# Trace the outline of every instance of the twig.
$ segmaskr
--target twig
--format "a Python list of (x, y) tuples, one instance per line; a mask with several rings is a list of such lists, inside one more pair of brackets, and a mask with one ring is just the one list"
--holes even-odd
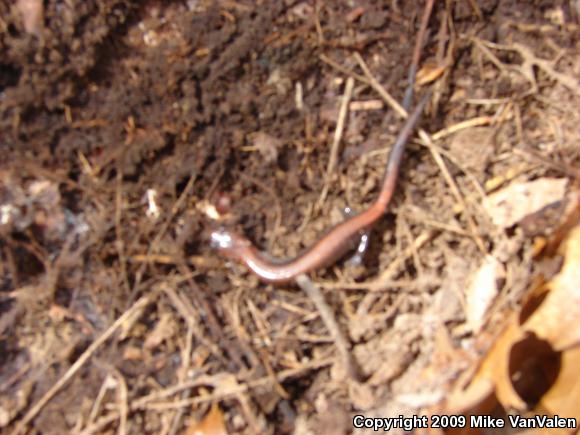
[(362, 382), (364, 378), (359, 367), (354, 359), (350, 350), (350, 346), (343, 334), (334, 315), (325, 300), (320, 290), (306, 275), (302, 274), (296, 278), (296, 282), (312, 301), (315, 305), (325, 325), (333, 338), (338, 351), (342, 358), (349, 376), (355, 381)]
[(118, 412), (112, 412), (100, 418), (92, 424), (79, 433), (81, 435), (91, 435), (101, 433), (104, 428), (119, 418)]
[(415, 247), (415, 239), (409, 227), (408, 222), (404, 218), (404, 214), (402, 219), (398, 220), (398, 222), (401, 222), (401, 229), (405, 237), (408, 239), (409, 243), (408, 245), (411, 249), (411, 256), (413, 259), (414, 266), (418, 277), (422, 277), (424, 274), (424, 269), (420, 261), (418, 251)]
[(87, 426), (91, 425), (96, 419), (101, 407), (105, 395), (109, 389), (113, 388), (116, 382), (111, 374), (107, 374), (107, 375), (102, 383), (101, 387), (94, 402), (88, 418), (86, 424)]
[[(150, 402), (165, 398), (184, 390), (205, 385), (214, 385), (219, 384), (219, 379), (220, 375), (214, 376), (204, 376), (197, 380), (193, 381), (188, 381), (180, 385), (176, 385), (140, 398), (130, 403), (130, 407), (131, 411), (146, 409), (162, 411), (194, 406), (199, 404), (215, 402), (241, 394), (253, 389), (262, 388), (267, 387), (271, 385), (272, 379), (268, 376), (243, 384), (238, 384), (234, 387), (229, 388), (225, 392), (223, 388), (216, 392), (199, 397), (195, 397), (167, 403), (160, 402), (154, 403)], [(289, 379), (306, 372), (321, 369), (331, 365), (334, 361), (333, 357), (310, 362), (299, 367), (285, 370), (277, 373), (276, 377), (279, 383)], [(95, 422), (91, 427), (88, 427), (80, 434), (85, 435), (99, 433), (101, 429), (119, 418), (117, 410), (110, 413)]]
[(472, 39), (476, 44), (501, 71), (505, 70), (504, 64), (495, 57), (486, 47), (494, 48), (499, 50), (512, 51), (518, 52), (523, 57), (523, 63), (520, 65), (510, 65), (511, 68), (517, 70), (528, 79), (532, 85), (533, 91), (537, 91), (537, 84), (534, 71), (534, 66), (542, 70), (552, 79), (562, 84), (575, 94), (580, 96), (580, 81), (571, 76), (556, 71), (552, 65), (554, 61), (538, 58), (529, 47), (519, 43), (514, 43), (510, 45), (499, 44), (473, 37)]
[(118, 395), (117, 399), (120, 417), (119, 422), (118, 435), (126, 435), (128, 426), (127, 427), (128, 419), (128, 391), (126, 382), (123, 376), (119, 370), (115, 369), (114, 374), (117, 379)]
[[(165, 285), (161, 288), (167, 295), (176, 309), (182, 316), (187, 325), (187, 331), (185, 339), (185, 345), (182, 351), (181, 366), (178, 372), (178, 382), (184, 382), (188, 377), (188, 371), (190, 370), (193, 340), (197, 324), (195, 311), (185, 296), (181, 297), (170, 285)], [(176, 411), (172, 417), (172, 421), (167, 430), (167, 435), (173, 435), (178, 432), (184, 412), (182, 408)], [(191, 390), (182, 390), (181, 397), (183, 400), (189, 396)]]
[(475, 127), (489, 125), (493, 123), (494, 119), (490, 116), (482, 116), (474, 118), (465, 120), (450, 126), (446, 127), (431, 135), (432, 140), (436, 141), (462, 130)]
[[(184, 282), (187, 282), (191, 291), (189, 294), (198, 296), (198, 303), (201, 307), (201, 310), (193, 306), (192, 301), (183, 294), (178, 295), (174, 289), (178, 286), (180, 280), (175, 280), (172, 286), (161, 286), (162, 290), (168, 295), (174, 307), (186, 321), (189, 329), (189, 325), (195, 326), (192, 330), (197, 340), (211, 351), (214, 357), (227, 367), (229, 361), (224, 354), (223, 350), (219, 345), (222, 341), (220, 336), (216, 319), (206, 299), (200, 296), (201, 291), (197, 286), (193, 278), (193, 274), (189, 273), (189, 268), (183, 263), (179, 269)], [(209, 337), (202, 328), (202, 323), (208, 328), (210, 332)], [(200, 321), (202, 316), (205, 317), (205, 322)]]
[(352, 101), (349, 106), (350, 112), (361, 111), (381, 110), (384, 108), (384, 104), (382, 100), (376, 99), (377, 100), (356, 101)]
[(526, 147), (521, 148), (514, 148), (513, 150), (515, 154), (522, 156), (527, 159), (539, 162), (572, 178), (580, 179), (580, 170), (568, 165), (562, 163), (556, 162), (544, 156), (536, 151)]
[(136, 301), (133, 306), (123, 313), (98, 339), (94, 341), (67, 371), (44, 395), (26, 414), (18, 424), (15, 429), (14, 434), (16, 435), (24, 433), (26, 427), (31, 420), (35, 418), (45, 405), (68, 383), (84, 364), (88, 361), (101, 345), (105, 343), (124, 323), (151, 303), (155, 296), (155, 293), (150, 293)]
[(507, 70), (506, 66), (502, 62), (486, 47), (481, 39), (477, 38), (473, 38), (473, 42), (488, 59), (492, 63), (504, 74)]
[(348, 113), (349, 105), (354, 85), (354, 81), (353, 78), (349, 77), (346, 82), (345, 90), (343, 95), (336, 127), (331, 147), (329, 159), (327, 167), (324, 185), (317, 203), (316, 209), (320, 209), (325, 200), (327, 195), (332, 174), (335, 169), (338, 158), (339, 145), (343, 134), (346, 118)]
[(121, 159), (117, 159), (116, 178), (115, 201), (115, 231), (117, 255), (118, 255), (121, 270), (122, 282), (127, 295), (130, 291), (130, 287), (127, 269), (127, 259), (125, 253), (125, 245), (123, 240), (122, 221), (122, 216), (123, 206), (122, 202), (123, 196), (123, 172), (121, 163)]
[(474, 11), (477, 16), (479, 20), (483, 20), (483, 15), (480, 8), (479, 7), (476, 0), (469, 0), (470, 5)]
[(370, 85), (370, 81), (366, 77), (348, 69), (324, 54), (319, 55), (319, 59), (329, 65), (333, 68), (341, 72), (346, 75), (355, 79), (360, 82)]

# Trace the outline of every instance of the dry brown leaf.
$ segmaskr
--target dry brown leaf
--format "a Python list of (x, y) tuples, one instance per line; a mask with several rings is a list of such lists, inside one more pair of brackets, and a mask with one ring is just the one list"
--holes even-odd
[(557, 379), (550, 389), (543, 397), (538, 407), (536, 408), (535, 413), (544, 414), (547, 412), (554, 415), (557, 414), (564, 417), (569, 416), (580, 416), (580, 378), (578, 375), (578, 369), (580, 366), (580, 346), (566, 351), (562, 354), (560, 371)]
[(144, 343), (145, 349), (151, 350), (156, 348), (164, 341), (169, 339), (175, 335), (178, 328), (175, 322), (173, 314), (169, 312), (165, 312), (161, 314), (161, 315), (159, 320), (151, 333), (149, 333)]
[(533, 181), (523, 183), (517, 182), (511, 184), (505, 188), (490, 195), (484, 199), (483, 206), (497, 227), (505, 228), (509, 227), (519, 222), (526, 217), (542, 209), (547, 206), (562, 200), (564, 197), (566, 189), (568, 183), (568, 179), (541, 178)]
[(446, 68), (445, 66), (440, 66), (432, 63), (428, 63), (420, 69), (417, 73), (416, 78), (416, 82), (418, 86), (423, 86), (433, 82), (442, 76)]
[(492, 380), (495, 387), (495, 391), (499, 401), (504, 407), (522, 410), (526, 409), (526, 404), (514, 388), (510, 375), (510, 352), (514, 344), (522, 338), (522, 333), (519, 327), (516, 316), (514, 316), (508, 327), (494, 345), (491, 351), (486, 358), (480, 370), (474, 380), (477, 381), (478, 376)]
[(499, 285), (505, 276), (505, 270), (503, 264), (491, 255), (488, 254), (481, 265), (473, 275), (466, 291), (466, 315), (468, 328), (475, 333), (479, 332), (485, 323), (487, 313), (499, 290)]
[(253, 147), (258, 150), (264, 159), (266, 163), (272, 163), (276, 161), (278, 157), (278, 149), (282, 146), (282, 142), (278, 139), (264, 132), (259, 131), (254, 134), (252, 140)]
[(356, 7), (348, 12), (345, 16), (345, 21), (351, 23), (359, 19), (365, 12), (365, 7), (361, 6), (357, 7)]
[[(564, 418), (580, 416), (580, 378), (577, 371), (580, 366), (580, 327), (578, 327), (578, 319), (580, 315), (580, 243), (580, 225), (576, 225), (569, 233), (559, 250), (564, 258), (564, 263), (559, 273), (539, 290), (546, 292), (546, 296), (539, 307), (524, 322), (522, 329), (533, 333), (537, 338), (547, 341), (555, 352), (553, 365), (557, 365), (557, 374), (549, 388), (542, 396), (532, 414), (549, 415), (557, 415)], [(560, 428), (549, 430), (554, 433), (574, 433), (573, 429)], [(528, 433), (540, 433), (540, 430), (533, 430)], [(544, 363), (543, 372), (548, 364)]]
[(447, 414), (452, 415), (465, 413), (467, 409), (470, 412), (476, 413), (473, 411), (478, 409), (478, 413), (485, 413), (490, 412), (486, 409), (482, 410), (481, 409), (487, 398), (491, 396), (494, 390), (494, 386), (490, 379), (484, 378), (480, 376), (465, 389), (458, 389), (450, 393), (446, 400), (445, 407), (441, 409), (437, 408), (436, 414)]
[(540, 403), (531, 415), (540, 414), (557, 415), (564, 418), (580, 415), (580, 379), (577, 374), (580, 363), (580, 329), (577, 324), (580, 314), (580, 224), (570, 231), (558, 250), (564, 256), (564, 264), (560, 271), (551, 281), (537, 286), (530, 294), (520, 313), (511, 316), (504, 331), (494, 344), (468, 387), (451, 395), (447, 403), (448, 409), (454, 412), (466, 412), (468, 406), (473, 409), (490, 396), (490, 381), (499, 402), (506, 409), (527, 410), (527, 403)]
[(352, 405), (356, 410), (363, 411), (367, 411), (371, 409), (376, 406), (377, 399), (372, 386), (366, 384), (355, 382), (350, 382), (348, 385), (348, 389), (349, 397), (351, 401)]
[(526, 321), (523, 326), (525, 330), (533, 332), (537, 336), (549, 342), (555, 351), (561, 351), (580, 344), (580, 328), (578, 322), (580, 318), (580, 224), (571, 231), (562, 245), (560, 250), (564, 258), (564, 263), (560, 272), (544, 286), (550, 290), (540, 306)]
[[(449, 148), (453, 155), (463, 167), (474, 171), (476, 176), (483, 174), (494, 152), (495, 128), (487, 126), (466, 128), (458, 131), (452, 134), (449, 144)], [(449, 130), (454, 128), (450, 125)]]
[(39, 36), (42, 29), (44, 14), (43, 4), (42, 0), (16, 0), (15, 5), (21, 15), (24, 28), (27, 33)]
[(200, 422), (195, 422), (187, 428), (185, 435), (229, 435), (225, 425), (223, 413), (215, 403), (205, 417)]
[(126, 318), (124, 322), (120, 325), (119, 330), (119, 340), (122, 341), (126, 339), (131, 336), (134, 326), (136, 330), (137, 329), (138, 322), (147, 306), (145, 305), (131, 312), (131, 315)]

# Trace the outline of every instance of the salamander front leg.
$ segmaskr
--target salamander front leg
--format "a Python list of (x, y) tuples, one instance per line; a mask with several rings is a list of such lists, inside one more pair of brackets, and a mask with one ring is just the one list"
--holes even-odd
[[(370, 230), (363, 231), (361, 234), (359, 243), (353, 255), (346, 260), (346, 265), (353, 267), (361, 266), (363, 264), (364, 256), (368, 248), (370, 241)], [(349, 207), (345, 207), (343, 211), (344, 216), (348, 218), (353, 217), (356, 213)]]

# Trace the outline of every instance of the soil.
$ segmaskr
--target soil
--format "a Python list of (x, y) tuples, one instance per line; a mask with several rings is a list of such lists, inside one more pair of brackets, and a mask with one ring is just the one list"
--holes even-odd
[[(390, 146), (403, 122), (365, 81), (353, 53), (360, 53), (376, 79), (401, 102), (424, 5), (419, 2), (203, 1), (79, 1), (0, 1), (0, 427), (3, 433), (186, 433), (217, 403), (229, 433), (351, 433), (353, 414), (389, 416), (418, 413), (444, 398), (454, 383), (487, 349), (506, 312), (518, 306), (533, 277), (532, 236), (516, 228), (498, 229), (482, 207), (480, 191), (490, 179), (577, 178), (579, 126), (578, 88), (534, 64), (514, 47), (525, 46), (565, 77), (580, 77), (578, 2), (561, 0), (487, 0), (435, 3), (420, 64), (423, 72), (442, 68), (434, 83), (434, 98), (420, 125), (431, 134), (475, 118), (489, 121), (436, 141), (464, 203), (459, 203), (428, 148), (410, 143), (395, 199), (384, 219), (375, 228), (363, 266), (349, 267), (344, 261), (312, 275), (352, 345), (352, 354), (368, 377), (362, 384), (349, 379), (332, 339), (311, 300), (294, 285), (275, 286), (261, 283), (241, 266), (225, 260), (209, 246), (209, 232), (218, 225), (239, 229), (268, 254), (281, 258), (295, 256), (340, 219), (345, 205), (360, 211), (374, 200)], [(488, 319), (484, 336), (465, 329), (464, 289), (487, 253), (503, 262), (509, 275)], [(340, 144), (340, 157), (322, 206), (316, 205), (326, 182), (325, 173), (348, 74), (356, 77), (352, 98), (362, 109), (351, 108)], [(219, 223), (208, 216), (219, 199), (232, 204)], [(553, 222), (535, 226), (544, 236), (559, 223), (552, 212)], [(506, 49), (483, 45), (481, 41), (502, 44)]]

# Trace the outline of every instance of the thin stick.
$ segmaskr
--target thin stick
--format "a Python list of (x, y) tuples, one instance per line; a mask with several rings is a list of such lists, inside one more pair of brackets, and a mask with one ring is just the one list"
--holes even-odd
[[(267, 376), (245, 384), (237, 384), (235, 387), (229, 388), (225, 392), (223, 388), (213, 393), (198, 397), (166, 403), (154, 403), (150, 404), (151, 401), (163, 398), (176, 393), (186, 388), (203, 385), (211, 385), (217, 383), (205, 380), (191, 382), (187, 382), (183, 385), (179, 385), (171, 387), (161, 392), (157, 392), (141, 398), (131, 403), (130, 406), (132, 411), (143, 409), (157, 410), (163, 412), (169, 409), (176, 409), (194, 406), (204, 403), (214, 402), (247, 392), (252, 389), (268, 387), (271, 383), (271, 378)], [(297, 368), (288, 369), (280, 372), (276, 375), (278, 382), (283, 382), (288, 379), (309, 371), (317, 370), (332, 365), (333, 359), (324, 359), (322, 360), (314, 361)], [(110, 414), (106, 415), (98, 420), (92, 425), (81, 432), (81, 435), (90, 435), (101, 432), (104, 427), (118, 419), (118, 412), (113, 410)]]
[(87, 426), (91, 425), (96, 419), (99, 412), (101, 408), (101, 405), (106, 394), (108, 390), (112, 388), (116, 382), (114, 380), (111, 374), (107, 374), (103, 382), (95, 400), (86, 423)]
[(128, 394), (127, 385), (125, 380), (122, 374), (115, 368), (114, 373), (117, 379), (118, 391), (118, 398), (117, 398), (120, 417), (119, 420), (118, 435), (127, 435), (128, 419), (128, 412), (129, 408), (128, 403)]
[(343, 95), (336, 128), (334, 135), (327, 167), (324, 185), (317, 203), (317, 209), (320, 209), (325, 200), (327, 195), (332, 174), (335, 169), (338, 158), (339, 145), (343, 134), (346, 118), (348, 113), (349, 105), (354, 85), (354, 78), (349, 77), (346, 82), (345, 91)]
[(442, 139), (455, 133), (462, 130), (480, 126), (484, 126), (492, 124), (494, 121), (493, 117), (489, 116), (483, 116), (465, 120), (450, 126), (446, 127), (431, 135), (432, 140), (436, 141)]
[(335, 61), (331, 58), (324, 54), (320, 54), (319, 59), (329, 65), (333, 68), (339, 71), (348, 76), (353, 78), (362, 83), (370, 85), (370, 81), (366, 77), (356, 73), (356, 72), (352, 71)]
[(329, 331), (334, 340), (337, 349), (342, 358), (348, 373), (351, 378), (359, 382), (363, 382), (364, 378), (359, 367), (353, 357), (350, 351), (350, 346), (339, 326), (332, 311), (326, 302), (320, 290), (305, 274), (301, 274), (296, 278), (296, 282), (312, 301), (315, 305), (326, 327)]
[(580, 178), (580, 170), (574, 168), (574, 167), (554, 161), (546, 157), (534, 150), (527, 147), (521, 148), (514, 148), (513, 150), (514, 154), (522, 156), (527, 159), (539, 162), (572, 178)]
[[(172, 286), (166, 285), (161, 287), (166, 293), (175, 308), (182, 316), (187, 326), (187, 330), (185, 338), (185, 345), (181, 352), (182, 356), (180, 370), (178, 370), (178, 378), (179, 382), (183, 382), (187, 380), (191, 361), (193, 338), (195, 333), (196, 323), (195, 311), (185, 296), (181, 297)], [(175, 411), (166, 434), (172, 435), (178, 432), (185, 410), (181, 408)], [(190, 393), (190, 390), (183, 390), (181, 393), (181, 398), (186, 399)]]
[(123, 175), (122, 166), (119, 159), (117, 162), (117, 166), (116, 170), (117, 174), (116, 179), (115, 202), (115, 232), (117, 252), (121, 269), (122, 281), (124, 289), (127, 294), (130, 292), (130, 287), (127, 269), (127, 259), (125, 253), (125, 244), (123, 240), (122, 221), (122, 216), (123, 210), (122, 206), (123, 194)]
[(94, 341), (67, 371), (44, 395), (26, 414), (18, 424), (14, 432), (15, 435), (24, 433), (26, 427), (31, 420), (35, 418), (42, 409), (73, 377), (80, 369), (92, 356), (102, 344), (103, 344), (130, 318), (150, 304), (154, 297), (154, 293), (150, 293), (136, 301), (133, 306), (123, 313), (98, 339)]

